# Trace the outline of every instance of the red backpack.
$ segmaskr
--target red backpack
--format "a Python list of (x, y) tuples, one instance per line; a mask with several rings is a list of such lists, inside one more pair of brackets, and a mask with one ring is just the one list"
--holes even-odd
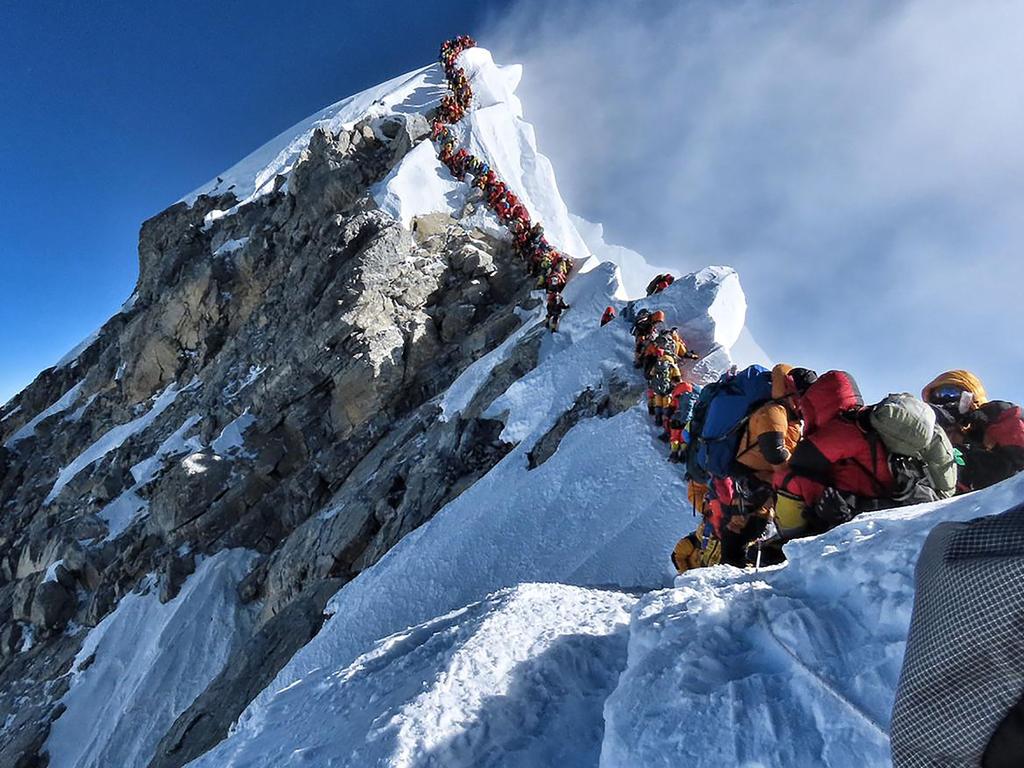
[(990, 401), (979, 409), (989, 421), (984, 433), (984, 444), (986, 448), (1005, 447), (1015, 447), (1024, 448), (1024, 421), (1022, 417), (1020, 406), (1004, 401)]

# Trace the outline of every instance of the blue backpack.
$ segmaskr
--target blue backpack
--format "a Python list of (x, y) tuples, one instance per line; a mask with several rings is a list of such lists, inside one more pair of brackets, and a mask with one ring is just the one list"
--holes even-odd
[(748, 416), (753, 410), (771, 399), (771, 372), (762, 366), (753, 365), (739, 372), (726, 374), (716, 383), (713, 396), (708, 403), (699, 435), (690, 427), (695, 444), (690, 451), (696, 454), (696, 463), (705, 475), (723, 478), (734, 474), (735, 458), (742, 431)]
[(707, 485), (710, 480), (706, 466), (698, 449), (699, 437), (702, 433), (710, 405), (723, 386), (727, 376), (723, 376), (720, 380), (705, 385), (693, 405), (688, 431), (686, 477), (695, 482)]
[(689, 392), (685, 392), (679, 396), (677, 407), (672, 416), (672, 421), (674, 426), (683, 427), (691, 420), (695, 406), (699, 398), (702, 391), (702, 387), (698, 385), (693, 385), (693, 389)]

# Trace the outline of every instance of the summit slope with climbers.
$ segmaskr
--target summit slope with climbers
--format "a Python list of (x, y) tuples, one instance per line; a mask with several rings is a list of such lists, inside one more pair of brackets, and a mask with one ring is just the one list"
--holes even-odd
[[(188, 292), (224, 296), (217, 275), (235, 270), (250, 280), (278, 254), (292, 258), (286, 276), (301, 283), (320, 268), (330, 273), (279, 319), (249, 295), (255, 350), (213, 346), (232, 358), (220, 368), (189, 367), (208, 350), (190, 348), (163, 392), (116, 357), (132, 314), (161, 303), (150, 271), (134, 301), (56, 374), (60, 397), (34, 391), (0, 415), (19, 462), (31, 449), (45, 487), (27, 497), (86, 520), (73, 546), (63, 538), (26, 543), (15, 573), (22, 602), (67, 591), (66, 617), (33, 629), (28, 615), (2, 637), (4, 654), (26, 664), (57, 647), (60, 663), (38, 709), (54, 726), (9, 714), (0, 749), (24, 739), (23, 755), (82, 768), (120, 764), (150, 768), (292, 766), (486, 766), (887, 765), (890, 721), (913, 604), (915, 556), (934, 525), (1000, 512), (1024, 500), (1024, 476), (976, 492), (919, 505), (886, 482), (888, 509), (868, 510), (848, 487), (836, 518), (816, 528), (831, 485), (793, 482), (789, 470), (847, 461), (814, 433), (833, 422), (864, 436), (872, 423), (849, 373), (744, 366), (729, 351), (748, 334), (739, 274), (713, 265), (680, 276), (638, 266), (637, 255), (620, 248), (616, 263), (595, 258), (558, 193), (555, 177), (514, 92), (520, 76), (465, 36), (443, 43), (439, 62), (337, 103), (284, 133), (170, 209), (147, 255), (160, 267), (179, 227), (211, 266)], [(984, 478), (959, 472), (963, 491), (984, 486), (1001, 468), (987, 459), (1018, 438), (1013, 408), (988, 404), (979, 385), (954, 373), (925, 386), (926, 437), (953, 432), (968, 466), (988, 468)], [(103, 387), (137, 396), (111, 429), (93, 428), (81, 443), (45, 442), (86, 416)], [(301, 346), (308, 335), (312, 352), (282, 358), (257, 345), (269, 338)], [(132, 483), (117, 485), (105, 473), (130, 456)], [(44, 494), (69, 465), (80, 473), (43, 502)], [(306, 322), (303, 333), (275, 337), (274, 325)], [(776, 514), (775, 492), (795, 502)], [(197, 665), (190, 658), (205, 647), (216, 651)], [(162, 704), (137, 715), (151, 694)]]

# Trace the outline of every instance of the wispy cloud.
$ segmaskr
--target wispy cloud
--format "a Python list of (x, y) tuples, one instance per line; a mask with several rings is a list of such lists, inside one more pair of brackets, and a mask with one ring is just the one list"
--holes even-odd
[(1024, 4), (922, 0), (907, 3), (651, 2), (594, 3), (572, 0), (554, 7), (526, 0), (497, 22), (485, 42), (502, 58), (526, 64), (521, 94), (544, 151), (552, 157), (570, 208), (606, 225), (607, 237), (681, 269), (717, 262), (738, 267), (750, 301), (749, 324), (760, 342), (779, 360), (853, 370), (871, 395), (918, 386), (941, 368), (976, 368), (996, 395), (1021, 398), (1024, 348), (1017, 340), (1024, 327), (1024, 141), (1024, 93), (1018, 80), (1024, 69)]

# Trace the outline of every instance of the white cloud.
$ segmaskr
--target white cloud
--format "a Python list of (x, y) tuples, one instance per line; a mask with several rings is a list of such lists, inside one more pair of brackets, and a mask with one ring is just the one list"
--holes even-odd
[(571, 0), (554, 9), (537, 2), (519, 3), (483, 41), (502, 58), (527, 64), (520, 94), (571, 209), (590, 219), (604, 222), (610, 239), (636, 249), (653, 261), (691, 269), (707, 263), (729, 263), (739, 268), (750, 302), (749, 327), (773, 357), (818, 367), (847, 367), (872, 397), (893, 389), (915, 389), (944, 367), (974, 367), (995, 395), (1021, 400), (1024, 389), (1015, 376), (1024, 369), (1024, 348), (1015, 338), (1024, 324), (1020, 289), (1024, 271), (1024, 92), (1017, 81), (1024, 65), (1018, 30), (1024, 27), (1024, 5), (1005, 2), (964, 3), (942, 0), (867, 3), (633, 2), (610, 4)]

